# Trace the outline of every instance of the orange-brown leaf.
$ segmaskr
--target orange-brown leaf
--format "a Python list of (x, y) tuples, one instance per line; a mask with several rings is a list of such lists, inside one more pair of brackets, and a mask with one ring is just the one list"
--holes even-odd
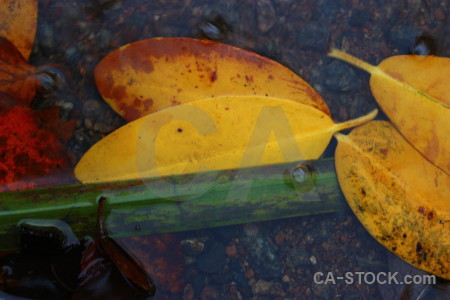
[(6, 93), (16, 101), (16, 104), (19, 104), (28, 106), (34, 98), (36, 85), (37, 84), (35, 76), (35, 68), (26, 61), (14, 45), (6, 39), (0, 37), (0, 92)]
[(0, 3), (0, 36), (9, 40), (14, 44), (25, 59), (29, 58), (32, 49), (35, 36), (37, 21), (37, 13), (38, 5), (37, 0), (2, 0)]
[(124, 46), (112, 52), (99, 63), (95, 70), (95, 78), (98, 89), (103, 97), (110, 106), (127, 120), (131, 121), (155, 111), (174, 105), (217, 96), (267, 96), (291, 100), (314, 107), (329, 115), (329, 109), (324, 101), (317, 92), (302, 79), (287, 68), (276, 62), (248, 51), (227, 45), (209, 41), (186, 38), (153, 38), (132, 43)]

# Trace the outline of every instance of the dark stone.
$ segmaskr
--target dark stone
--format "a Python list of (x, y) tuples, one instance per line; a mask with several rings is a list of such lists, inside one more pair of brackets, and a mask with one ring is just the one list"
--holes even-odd
[(213, 228), (212, 231), (214, 232), (218, 239), (225, 243), (228, 243), (233, 236), (235, 235), (236, 231), (236, 226), (223, 226), (225, 227), (221, 227)]
[(325, 67), (324, 74), (325, 81), (324, 83), (327, 88), (335, 91), (342, 92), (348, 91), (359, 87), (358, 78), (355, 73), (354, 68), (342, 62), (336, 60)]
[(97, 44), (100, 49), (104, 50), (109, 48), (111, 41), (113, 38), (112, 34), (109, 30), (105, 29), (101, 29), (99, 33), (98, 32)]
[(415, 44), (411, 49), (411, 54), (422, 55), (437, 55), (437, 44), (435, 39), (430, 36), (426, 35), (422, 35), (416, 39), (416, 43)]
[(194, 257), (200, 254), (204, 249), (204, 242), (203, 242), (199, 239), (186, 239), (182, 241), (181, 246), (182, 251), (184, 255)]
[(83, 105), (82, 111), (83, 115), (87, 118), (94, 119), (103, 112), (102, 111), (104, 105), (102, 104), (98, 101), (94, 99), (90, 99), (86, 101), (85, 101)]
[(233, 282), (235, 282), (239, 289), (247, 290), (251, 289), (245, 276), (245, 271), (241, 264), (236, 260), (231, 260), (229, 265), (229, 269), (231, 274), (231, 278)]
[(270, 30), (275, 24), (277, 20), (277, 16), (276, 15), (275, 10), (270, 0), (258, 0), (256, 1), (257, 7), (257, 14), (258, 28), (260, 32), (264, 33)]
[(225, 262), (226, 258), (225, 254), (224, 245), (221, 243), (216, 243), (211, 246), (207, 248), (203, 253), (199, 255), (197, 262), (198, 267), (201, 271), (206, 273), (211, 274), (215, 273), (223, 269)]
[(70, 63), (71, 64), (77, 64), (80, 59), (81, 59), (82, 55), (75, 47), (71, 47), (67, 49), (64, 54), (65, 56), (66, 61)]
[(282, 269), (277, 252), (279, 248), (274, 244), (267, 242), (264, 238), (258, 237), (253, 241), (255, 242), (247, 244), (249, 255), (249, 265), (261, 278), (265, 279), (269, 279), (278, 278), (282, 276)]
[(222, 15), (218, 14), (213, 17), (207, 18), (203, 20), (197, 25), (198, 29), (198, 34), (200, 37), (215, 41), (221, 41), (227, 38), (228, 35), (231, 30), (231, 27), (228, 22)]
[(190, 282), (192, 285), (194, 289), (195, 293), (195, 295), (199, 295), (201, 292), (203, 288), (209, 281), (206, 274), (199, 272), (192, 277)]
[(310, 259), (311, 255), (311, 254), (307, 249), (303, 248), (297, 248), (287, 253), (286, 261), (286, 265), (291, 268), (295, 268), (301, 266), (309, 266), (312, 264)]
[(372, 23), (371, 22), (371, 15), (370, 11), (366, 10), (353, 10), (350, 18), (348, 22), (349, 25), (355, 27), (363, 27), (367, 26)]
[(40, 30), (37, 31), (37, 40), (39, 47), (39, 49), (43, 51), (45, 55), (46, 54), (50, 54), (54, 49), (55, 45), (59, 42), (55, 39), (59, 36), (55, 34), (53, 25), (48, 24), (43, 24), (40, 29)]
[(415, 43), (417, 37), (421, 35), (421, 30), (413, 26), (403, 25), (399, 25), (393, 27), (390, 31), (389, 37), (389, 41), (393, 49), (398, 48), (399, 54), (407, 54), (411, 48)]
[(312, 23), (308, 23), (301, 28), (298, 34), (297, 38), (299, 45), (300, 49), (305, 50), (309, 50), (322, 52), (326, 52), (330, 36), (330, 31), (329, 27), (319, 23), (313, 22)]

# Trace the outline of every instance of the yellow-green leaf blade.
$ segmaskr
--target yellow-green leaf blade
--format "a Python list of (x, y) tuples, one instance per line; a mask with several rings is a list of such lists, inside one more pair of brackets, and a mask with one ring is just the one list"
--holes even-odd
[(310, 106), (283, 99), (253, 96), (222, 96), (196, 101), (168, 108), (146, 116), (130, 123), (112, 133), (91, 148), (83, 157), (75, 169), (75, 175), (82, 182), (96, 182), (189, 173), (201, 170), (218, 170), (294, 161), (316, 159), (322, 154), (335, 132), (367, 121), (375, 116), (375, 112), (355, 122), (350, 121), (336, 125), (327, 114)]

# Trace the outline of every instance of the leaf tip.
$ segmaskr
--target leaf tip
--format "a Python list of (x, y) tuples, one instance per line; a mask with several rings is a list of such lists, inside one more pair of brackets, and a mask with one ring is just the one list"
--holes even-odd
[(342, 51), (341, 51), (336, 48), (331, 48), (331, 49), (327, 55), (328, 56), (334, 58), (339, 58), (339, 53), (342, 53)]
[(333, 136), (337, 139), (335, 140), (342, 141), (344, 138), (345, 140), (346, 135), (343, 134), (339, 132), (336, 132)]

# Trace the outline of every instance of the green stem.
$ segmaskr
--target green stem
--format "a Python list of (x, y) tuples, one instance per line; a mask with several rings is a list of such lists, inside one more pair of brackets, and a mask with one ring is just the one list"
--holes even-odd
[(105, 208), (105, 227), (111, 237), (115, 237), (155, 233), (180, 231), (260, 221), (330, 212), (342, 209), (343, 201), (336, 178), (333, 159), (302, 163), (315, 170), (315, 176), (309, 176), (304, 183), (295, 182), (290, 175), (297, 163), (291, 163), (224, 171), (203, 173), (145, 180), (84, 185), (65, 186), (17, 192), (0, 193), (0, 251), (15, 249), (18, 245), (18, 231), (17, 224), (24, 219), (58, 219), (68, 223), (78, 237), (97, 235), (97, 200), (101, 197), (108, 199)]

